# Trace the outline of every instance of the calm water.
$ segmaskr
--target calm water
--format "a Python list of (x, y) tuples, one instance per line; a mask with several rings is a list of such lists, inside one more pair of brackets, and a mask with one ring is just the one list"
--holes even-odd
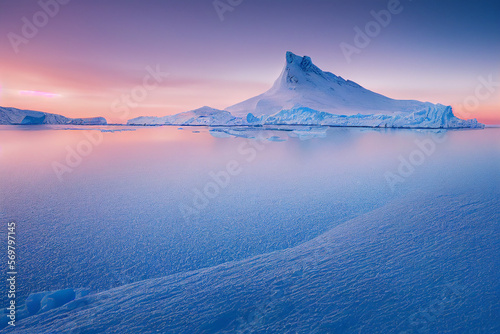
[[(242, 131), (238, 129), (177, 128), (167, 127), (125, 128), (134, 131), (109, 132), (113, 127), (94, 128), (90, 130), (2, 127), (0, 131), (0, 190), (2, 231), (6, 231), (7, 221), (17, 221), (19, 268), (18, 289), (20, 301), (32, 292), (83, 287), (95, 292), (137, 281), (211, 266), (299, 245), (353, 218), (381, 207), (390, 202), (417, 192), (432, 197), (436, 194), (454, 196), (481, 193), (492, 224), (498, 226), (498, 208), (500, 157), (500, 129), (487, 129), (479, 131), (421, 131), (330, 128)], [(498, 271), (498, 254), (485, 253)], [(426, 210), (410, 200), (409, 210)], [(491, 251), (498, 250), (498, 228), (494, 228), (496, 239)], [(498, 286), (484, 286), (486, 291), (498, 293)], [(8, 297), (2, 293), (0, 300), (4, 306)], [(473, 217), (464, 216), (462, 220), (474, 223)], [(498, 304), (490, 309), (498, 313)]]

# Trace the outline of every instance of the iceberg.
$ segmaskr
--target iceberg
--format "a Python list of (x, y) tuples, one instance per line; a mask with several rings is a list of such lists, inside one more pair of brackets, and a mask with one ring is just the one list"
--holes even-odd
[(158, 117), (141, 116), (128, 121), (127, 125), (187, 125), (232, 126), (294, 125), (393, 128), (485, 128), (476, 119), (464, 120), (456, 117), (453, 113), (451, 106), (413, 100), (396, 100), (371, 91), (354, 82), (324, 71), (317, 67), (308, 56), (299, 56), (287, 51), (285, 65), (279, 77), (268, 91), (222, 110), (206, 107), (173, 115)]
[[(290, 125), (361, 127), (384, 128), (423, 128), (442, 129), (465, 128), (485, 128), (476, 119), (464, 120), (455, 116), (451, 106), (413, 100), (396, 100), (371, 91), (352, 81), (322, 70), (313, 63), (310, 57), (297, 55), (287, 51), (285, 65), (279, 77), (268, 91), (222, 110), (206, 106), (196, 109), (162, 117), (142, 116), (128, 120), (126, 125), (143, 126), (167, 125), (184, 126), (243, 126)], [(107, 121), (104, 117), (84, 118), (70, 118), (60, 115), (36, 111), (0, 107), (0, 124), (34, 125), (39, 124), (100, 125), (106, 125)]]
[(233, 125), (239, 125), (246, 124), (243, 118), (233, 116), (230, 112), (216, 109), (206, 106), (193, 110), (184, 112), (174, 115), (170, 115), (161, 117), (143, 116), (128, 120), (127, 125), (170, 125), (185, 126), (189, 125), (194, 126), (202, 126)]
[(69, 118), (61, 115), (30, 110), (24, 110), (8, 107), (0, 107), (0, 125), (30, 125), (53, 124), (76, 125), (107, 125), (106, 119), (102, 117), (84, 118)]
[(259, 95), (225, 109), (237, 116), (245, 118), (249, 124), (325, 125), (330, 126), (392, 127), (397, 128), (481, 128), (485, 127), (476, 120), (463, 120), (456, 117), (450, 106), (412, 100), (395, 100), (369, 90), (354, 82), (328, 72), (323, 71), (313, 64), (311, 58), (306, 56), (301, 57), (287, 51), (285, 67), (271, 89)]

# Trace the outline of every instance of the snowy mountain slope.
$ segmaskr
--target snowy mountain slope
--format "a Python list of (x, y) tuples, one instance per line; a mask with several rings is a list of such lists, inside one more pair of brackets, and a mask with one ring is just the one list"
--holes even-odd
[(249, 112), (256, 116), (273, 114), (284, 109), (292, 109), (302, 107), (307, 107), (315, 110), (345, 115), (351, 115), (361, 112), (368, 112), (375, 113), (380, 112), (391, 113), (397, 111), (409, 111), (421, 106), (423, 102), (408, 100), (394, 100), (366, 89), (354, 82), (344, 79), (329, 72), (324, 72), (312, 63), (311, 58), (306, 56), (302, 57), (296, 55), (291, 52), (286, 52), (286, 65), (270, 90), (262, 94), (232, 106), (225, 109), (238, 116), (246, 116)]
[(170, 116), (160, 117), (140, 117), (129, 120), (128, 125), (210, 125), (214, 126), (235, 125), (306, 125), (417, 128), (481, 128), (485, 126), (474, 120), (463, 120), (454, 116), (451, 107), (433, 103), (410, 100), (395, 100), (365, 89), (356, 83), (320, 69), (312, 63), (311, 58), (298, 56), (287, 51), (285, 68), (270, 90), (262, 94), (227, 108), (223, 111), (207, 107)]
[(434, 127), (439, 128), (482, 127), (476, 120), (466, 121), (454, 117), (451, 107), (412, 100), (395, 100), (373, 92), (362, 87), (356, 83), (342, 78), (329, 72), (324, 72), (312, 63), (311, 58), (298, 56), (287, 51), (285, 68), (270, 90), (262, 94), (224, 109), (238, 116), (247, 118), (248, 122), (255, 124), (302, 124), (352, 126), (399, 127)]
[(184, 112), (174, 115), (170, 115), (162, 117), (143, 116), (132, 119), (127, 122), (128, 125), (240, 125), (246, 123), (242, 118), (235, 117), (230, 113), (226, 111), (215, 109), (205, 106), (198, 109)]
[(107, 123), (106, 119), (102, 117), (86, 118), (69, 118), (61, 115), (29, 110), (24, 110), (7, 107), (0, 107), (0, 124), (5, 125), (25, 125), (48, 124), (58, 124), (81, 125), (106, 125)]
[(483, 195), (480, 190), (464, 194), (412, 194), (338, 226), (323, 235), (296, 247), (214, 267), (134, 283), (75, 300), (59, 308), (21, 320), (12, 328), (5, 328), (4, 333), (261, 333), (457, 333), (473, 328), (485, 333), (497, 333), (500, 329), (496, 316), (498, 310), (497, 271), (493, 264), (500, 250), (497, 241), (497, 227), (490, 222), (497, 216), (498, 197), (491, 197), (490, 202), (482, 202)]

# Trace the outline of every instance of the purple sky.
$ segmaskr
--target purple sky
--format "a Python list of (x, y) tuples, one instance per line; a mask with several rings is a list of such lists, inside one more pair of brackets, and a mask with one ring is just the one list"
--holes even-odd
[[(72, 0), (61, 6), (53, 17), (38, 13), (43, 9), (38, 1), (4, 0), (0, 2), (0, 105), (58, 113), (73, 117), (102, 115), (112, 122), (123, 122), (130, 118), (142, 115), (167, 115), (207, 105), (217, 108), (223, 108), (267, 90), (280, 73), (287, 49), (299, 55), (309, 55), (320, 68), (357, 82), (367, 88), (394, 98), (422, 100), (452, 105), (459, 115), (491, 123), (499, 123), (500, 87), (492, 85), (478, 89), (482, 81), (500, 82), (500, 4), (496, 1), (467, 2), (444, 0), (402, 0), (398, 6), (389, 1), (286, 0), (219, 0), (225, 4), (242, 2), (222, 14), (223, 22), (212, 1), (123, 1)], [(373, 34), (368, 45), (361, 48), (347, 60), (340, 46), (342, 42), (355, 46), (355, 26), (364, 31), (367, 23), (375, 20), (370, 11), (378, 11), (397, 8), (386, 26)], [(139, 91), (149, 67), (170, 73), (124, 112), (121, 95)], [(34, 36), (23, 36), (23, 18), (40, 26)], [(53, 3), (57, 0), (41, 0), (41, 3)]]

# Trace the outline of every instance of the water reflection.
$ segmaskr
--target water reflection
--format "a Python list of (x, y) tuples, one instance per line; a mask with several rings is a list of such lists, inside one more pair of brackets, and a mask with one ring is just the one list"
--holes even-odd
[[(400, 155), (406, 159), (418, 148), (415, 141), (444, 135), (443, 131), (430, 131), (322, 127), (246, 129), (242, 128), (107, 127), (82, 127), (78, 131), (63, 127), (37, 127), (0, 127), (0, 194), (2, 202), (0, 220), (16, 219), (20, 224), (20, 253), (24, 254), (22, 265), (23, 278), (19, 284), (20, 298), (33, 291), (54, 290), (68, 287), (101, 290), (125, 283), (218, 264), (300, 244), (351, 218), (379, 207), (396, 197), (418, 190), (432, 194), (434, 188), (445, 189), (475, 187), (489, 189), (498, 184), (500, 130), (446, 131), (446, 139), (436, 145), (435, 152), (393, 191), (388, 186), (384, 173), (397, 171)], [(183, 205), (195, 207), (196, 195), (232, 162), (236, 162), (241, 171), (228, 180), (201, 210), (185, 219), (179, 208)], [(85, 140), (92, 144), (76, 165), (68, 165), (68, 155), (85, 147)], [(58, 179), (53, 162), (68, 166), (71, 170)]]

